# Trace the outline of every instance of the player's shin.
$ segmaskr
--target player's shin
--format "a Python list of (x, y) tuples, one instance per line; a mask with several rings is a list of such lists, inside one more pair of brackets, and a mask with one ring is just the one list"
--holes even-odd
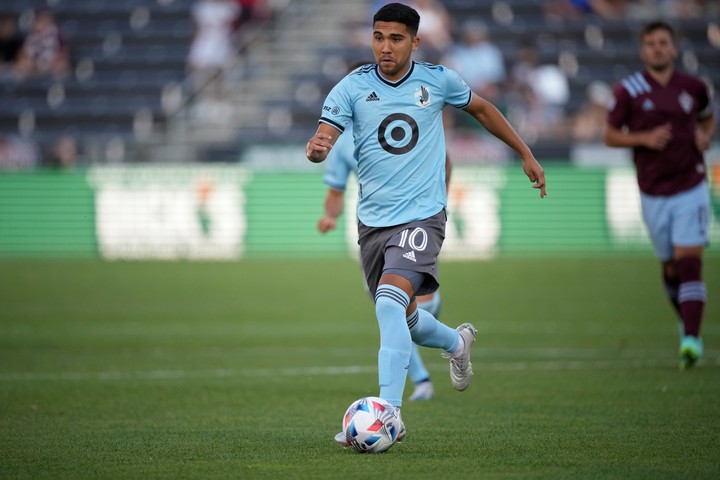
[(405, 320), (405, 312), (410, 300), (401, 289), (388, 285), (380, 285), (376, 294), (376, 314), (380, 331), (380, 349), (378, 355), (378, 368), (380, 391), (380, 397), (396, 406), (401, 406), (403, 393), (407, 376), (407, 371), (412, 345), (412, 341)]
[(706, 286), (701, 277), (702, 258), (693, 256), (680, 258), (676, 262), (677, 269), (680, 282), (678, 293), (678, 301), (684, 325), (685, 335), (690, 335), (695, 337), (699, 337), (703, 311), (707, 295)]

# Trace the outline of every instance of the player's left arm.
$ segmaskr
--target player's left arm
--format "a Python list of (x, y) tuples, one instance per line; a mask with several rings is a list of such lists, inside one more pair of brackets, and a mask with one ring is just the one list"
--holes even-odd
[(714, 115), (709, 116), (699, 120), (695, 132), (695, 142), (699, 151), (703, 152), (709, 149), (712, 137), (713, 137), (716, 127), (716, 121)]
[(317, 227), (320, 233), (325, 233), (336, 228), (338, 219), (342, 214), (344, 202), (344, 191), (333, 188), (329, 188), (327, 192), (324, 207), (324, 215), (319, 219)]
[(534, 156), (530, 149), (498, 109), (488, 101), (473, 93), (470, 103), (463, 109), (468, 113), (474, 117), (487, 130), (510, 147), (520, 156), (525, 174), (527, 175), (531, 182), (534, 182), (533, 188), (539, 188), (541, 199), (547, 194), (544, 170)]

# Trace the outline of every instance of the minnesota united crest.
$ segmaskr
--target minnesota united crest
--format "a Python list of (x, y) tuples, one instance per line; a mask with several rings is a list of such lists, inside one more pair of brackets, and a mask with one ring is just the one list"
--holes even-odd
[(415, 97), (418, 98), (418, 102), (416, 102), (417, 105), (424, 108), (431, 104), (430, 93), (426, 87), (421, 85), (419, 90), (415, 92)]

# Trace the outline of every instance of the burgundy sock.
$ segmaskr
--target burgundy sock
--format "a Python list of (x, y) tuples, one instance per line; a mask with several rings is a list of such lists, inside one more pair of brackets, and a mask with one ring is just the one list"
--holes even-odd
[(678, 299), (681, 316), (683, 320), (685, 331), (685, 335), (700, 336), (700, 329), (703, 310), (706, 299), (706, 287), (701, 278), (701, 272), (702, 262), (700, 257), (685, 257), (675, 261), (680, 282), (678, 292)]

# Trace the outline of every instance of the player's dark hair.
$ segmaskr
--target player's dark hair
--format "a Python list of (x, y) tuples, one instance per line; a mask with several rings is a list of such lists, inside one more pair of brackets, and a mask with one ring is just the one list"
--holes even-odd
[(420, 17), (417, 11), (411, 7), (400, 3), (389, 3), (378, 10), (373, 18), (373, 23), (380, 21), (387, 22), (395, 22), (403, 24), (407, 27), (408, 32), (413, 36), (417, 35), (420, 21)]
[(646, 24), (642, 29), (640, 33), (640, 38), (641, 40), (647, 35), (655, 31), (660, 30), (664, 30), (669, 33), (671, 38), (674, 42), (676, 38), (674, 29), (671, 25), (666, 22), (661, 20), (657, 20)]

